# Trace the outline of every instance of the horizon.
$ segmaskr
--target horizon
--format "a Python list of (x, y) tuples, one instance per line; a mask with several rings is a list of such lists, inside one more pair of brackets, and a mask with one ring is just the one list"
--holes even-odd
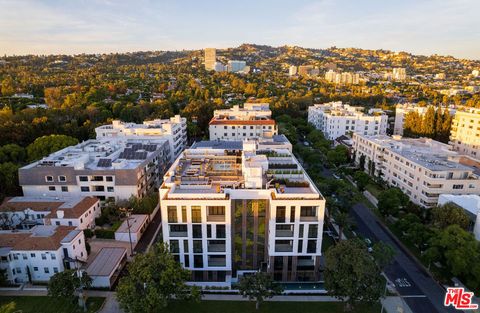
[(428, 0), (417, 1), (407, 0), (401, 3), (392, 3), (375, 0), (359, 3), (346, 0), (337, 1), (327, 0), (300, 0), (296, 2), (266, 0), (259, 3), (249, 0), (239, 3), (220, 3), (210, 0), (199, 3), (189, 0), (179, 3), (169, 0), (158, 1), (144, 0), (134, 1), (86, 0), (71, 2), (54, 0), (32, 1), (0, 0), (0, 54), (12, 56), (31, 55), (65, 55), (119, 53), (150, 51), (168, 51), (199, 50), (209, 46), (221, 49), (236, 47), (246, 42), (277, 47), (287, 45), (315, 49), (326, 49), (330, 47), (356, 47), (367, 50), (385, 50), (410, 53), (414, 55), (450, 55), (457, 58), (475, 60), (480, 60), (480, 42), (473, 38), (480, 38), (480, 22), (476, 15), (480, 8), (480, 3), (473, 0), (448, 1)]
[(61, 53), (39, 54), (5, 54), (1, 58), (32, 56), (40, 57), (57, 56), (68, 56), (73, 57), (83, 55), (103, 55), (139, 53), (156, 52), (179, 52), (184, 51), (189, 52), (202, 51), (207, 48), (214, 48), (217, 50), (237, 49), (244, 45), (267, 46), (272, 48), (293, 47), (311, 50), (328, 50), (333, 48), (340, 49), (357, 49), (367, 51), (379, 51), (381, 50), (393, 53), (405, 53), (410, 54), (413, 56), (421, 56), (430, 57), (434, 56), (451, 57), (461, 60), (480, 61), (480, 59), (456, 57), (450, 54), (440, 54), (436, 53), (428, 54), (417, 54), (410, 51), (402, 50), (393, 50), (382, 48), (372, 49), (357, 47), (343, 47), (333, 46), (321, 48), (317, 48), (286, 44), (275, 46), (265, 44), (253, 43), (242, 43), (236, 46), (226, 47), (206, 47), (187, 49), (163, 50), (159, 49), (153, 50), (141, 50), (123, 51), (121, 52), (117, 51), (95, 52), (87, 53), (83, 52), (77, 53)]

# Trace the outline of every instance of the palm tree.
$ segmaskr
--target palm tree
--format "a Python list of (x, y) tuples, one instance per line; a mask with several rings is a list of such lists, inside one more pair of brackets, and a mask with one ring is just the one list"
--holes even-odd
[(353, 224), (353, 222), (350, 217), (348, 213), (339, 211), (335, 214), (334, 219), (339, 229), (339, 240), (342, 240), (343, 231), (346, 229), (349, 229)]

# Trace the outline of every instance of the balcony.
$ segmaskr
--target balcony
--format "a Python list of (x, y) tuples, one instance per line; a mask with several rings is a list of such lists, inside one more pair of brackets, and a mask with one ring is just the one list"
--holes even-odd
[(226, 247), (225, 243), (221, 244), (208, 244), (207, 248), (208, 252), (224, 252), (226, 251)]
[(226, 258), (224, 257), (213, 257), (209, 256), (208, 259), (208, 266), (211, 267), (225, 267), (226, 265)]
[(225, 222), (225, 215), (208, 215), (207, 218), (207, 222)]
[(186, 231), (170, 231), (170, 237), (186, 237), (188, 236), (188, 232)]
[(290, 244), (275, 244), (275, 252), (293, 252), (293, 246)]

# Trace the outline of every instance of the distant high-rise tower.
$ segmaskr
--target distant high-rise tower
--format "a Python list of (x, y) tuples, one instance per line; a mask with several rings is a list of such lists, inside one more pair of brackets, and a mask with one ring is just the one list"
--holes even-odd
[(214, 48), (206, 48), (205, 51), (205, 69), (208, 70), (215, 70), (216, 56), (216, 49)]

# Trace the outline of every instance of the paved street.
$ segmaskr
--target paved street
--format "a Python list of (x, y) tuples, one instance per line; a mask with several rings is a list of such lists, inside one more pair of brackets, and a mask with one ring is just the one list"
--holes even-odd
[(415, 313), (432, 312), (457, 312), (452, 308), (447, 309), (443, 305), (445, 290), (408, 255), (402, 249), (390, 236), (379, 222), (377, 217), (363, 204), (359, 203), (353, 206), (351, 213), (356, 222), (357, 228), (357, 233), (369, 238), (373, 241), (382, 241), (392, 246), (396, 252), (394, 262), (386, 268), (385, 273), (390, 280), (395, 283), (396, 288), (405, 301)]
[(161, 213), (159, 209), (148, 226), (146, 230), (140, 240), (137, 244), (134, 249), (135, 253), (145, 253), (156, 235), (157, 235), (157, 232), (161, 226)]

